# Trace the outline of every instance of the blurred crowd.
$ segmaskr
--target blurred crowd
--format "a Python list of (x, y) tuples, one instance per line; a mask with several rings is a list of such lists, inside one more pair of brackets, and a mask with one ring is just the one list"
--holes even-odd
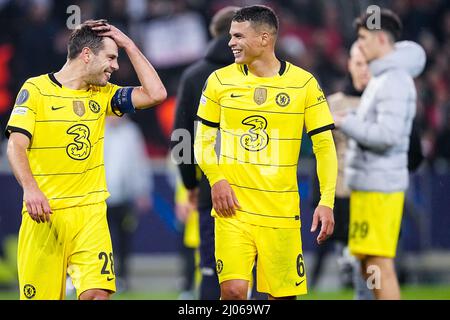
[[(181, 73), (190, 64), (204, 55), (209, 38), (207, 27), (213, 14), (223, 7), (231, 4), (241, 6), (259, 3), (271, 6), (280, 16), (280, 31), (277, 51), (280, 57), (306, 69), (316, 75), (327, 95), (342, 90), (348, 80), (347, 64), (348, 50), (356, 36), (353, 26), (353, 19), (373, 4), (393, 9), (400, 16), (404, 25), (403, 39), (419, 42), (425, 49), (427, 56), (426, 70), (416, 81), (419, 95), (416, 120), (419, 125), (423, 148), (426, 157), (436, 170), (450, 169), (450, 67), (450, 2), (443, 0), (396, 0), (392, 1), (336, 0), (285, 0), (279, 1), (219, 0), (85, 0), (0, 0), (0, 128), (4, 128), (17, 92), (24, 81), (29, 77), (58, 70), (66, 60), (66, 43), (71, 31), (67, 26), (68, 21), (73, 21), (73, 4), (79, 7), (82, 21), (94, 18), (105, 18), (131, 36), (157, 69), (168, 91), (169, 97), (161, 106), (144, 111), (135, 120), (144, 134), (149, 154), (156, 157), (167, 155), (173, 120), (176, 90)], [(136, 85), (138, 82), (126, 55), (119, 57), (120, 70), (113, 74), (112, 83)]]

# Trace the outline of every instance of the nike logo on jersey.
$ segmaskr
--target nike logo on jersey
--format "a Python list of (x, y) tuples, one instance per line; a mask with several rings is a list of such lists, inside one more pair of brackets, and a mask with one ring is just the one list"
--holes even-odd
[(229, 96), (232, 98), (236, 98), (244, 96), (245, 95), (241, 95), (233, 94), (233, 93)]
[(54, 110), (58, 110), (63, 108), (66, 106), (62, 106), (58, 107), (52, 106), (51, 109)]
[(107, 277), (107, 281), (111, 281), (114, 280), (114, 277)]
[(296, 281), (295, 285), (298, 286), (304, 282), (306, 280), (301, 280), (303, 281), (297, 282)]

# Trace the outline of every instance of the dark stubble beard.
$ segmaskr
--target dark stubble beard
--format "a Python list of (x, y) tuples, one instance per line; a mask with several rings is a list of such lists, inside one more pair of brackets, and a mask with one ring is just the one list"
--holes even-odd
[[(107, 81), (101, 80), (100, 81), (99, 77), (91, 76), (88, 81), (88, 84), (91, 85), (96, 86), (103, 87), (107, 85)], [(105, 75), (102, 71), (102, 75), (105, 76)]]

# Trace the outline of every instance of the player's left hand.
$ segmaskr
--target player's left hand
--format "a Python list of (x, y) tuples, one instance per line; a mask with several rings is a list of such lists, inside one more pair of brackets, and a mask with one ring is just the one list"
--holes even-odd
[(319, 222), (321, 223), (321, 227), (320, 232), (317, 238), (317, 244), (321, 244), (333, 234), (334, 228), (334, 218), (333, 211), (331, 208), (321, 205), (319, 205), (315, 210), (313, 217), (312, 227), (311, 228), (311, 232), (315, 232), (317, 228)]
[(113, 39), (116, 43), (118, 47), (123, 48), (129, 47), (135, 43), (126, 35), (120, 30), (114, 26), (106, 22), (106, 20), (98, 20), (92, 23), (92, 30), (99, 32), (99, 36), (109, 37)]

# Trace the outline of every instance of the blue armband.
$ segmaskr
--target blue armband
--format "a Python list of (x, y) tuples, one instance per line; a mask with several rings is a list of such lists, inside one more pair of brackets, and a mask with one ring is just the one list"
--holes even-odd
[[(132, 103), (131, 95), (134, 88), (135, 87), (124, 87), (117, 90), (112, 99), (111, 102), (112, 111), (117, 115), (119, 115), (127, 113), (135, 113), (135, 109)], [(121, 114), (118, 113), (120, 112)]]

